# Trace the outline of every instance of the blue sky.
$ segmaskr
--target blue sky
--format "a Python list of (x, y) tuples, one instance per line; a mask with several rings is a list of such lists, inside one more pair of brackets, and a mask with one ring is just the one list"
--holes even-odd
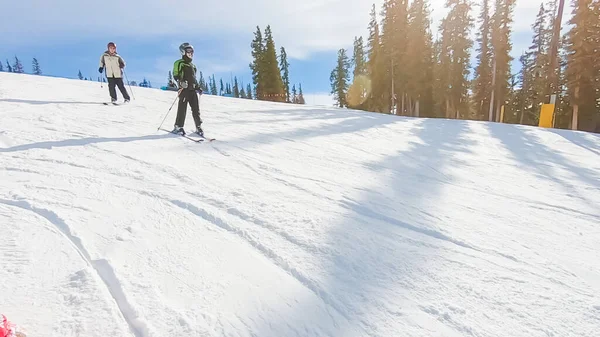
[[(305, 0), (298, 2), (283, 0), (233, 0), (220, 2), (201, 0), (136, 0), (120, 1), (106, 0), (101, 2), (85, 0), (26, 0), (21, 2), (11, 1), (3, 4), (0, 14), (0, 30), (3, 42), (0, 52), (0, 61), (5, 65), (7, 57), (12, 64), (15, 54), (24, 62), (26, 72), (31, 72), (31, 58), (37, 57), (46, 75), (75, 77), (80, 69), (85, 77), (98, 78), (98, 59), (109, 41), (116, 41), (120, 53), (127, 62), (126, 74), (129, 80), (141, 81), (145, 77), (155, 86), (164, 85), (173, 63), (179, 57), (178, 44), (189, 41), (196, 47), (195, 62), (206, 77), (212, 74), (228, 82), (233, 75), (246, 84), (252, 80), (248, 65), (251, 61), (250, 44), (257, 25), (264, 31), (267, 24), (271, 24), (277, 48), (283, 45), (289, 55), (291, 83), (301, 83), (309, 104), (331, 104), (329, 75), (336, 62), (338, 48), (349, 48), (350, 55), (354, 36), (361, 35), (366, 37), (371, 5), (375, 3), (379, 12), (383, 0)], [(518, 0), (515, 15), (513, 42), (515, 60), (531, 41), (531, 25), (539, 8), (540, 0)], [(434, 29), (445, 14), (444, 0), (430, 0)], [(28, 13), (22, 16), (8, 13)], [(571, 12), (567, 6), (565, 16)]]

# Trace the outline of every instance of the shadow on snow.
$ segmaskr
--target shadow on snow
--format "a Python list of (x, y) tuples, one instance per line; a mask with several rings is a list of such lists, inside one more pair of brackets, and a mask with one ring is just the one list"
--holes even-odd
[[(561, 168), (570, 173), (572, 177), (589, 186), (600, 188), (600, 176), (595, 172), (585, 167), (580, 167), (575, 165), (564, 156), (545, 145), (533, 131), (528, 131), (529, 128), (510, 125), (500, 124), (490, 124), (487, 126), (491, 135), (497, 138), (512, 154), (514, 158), (534, 171), (538, 173), (545, 179), (559, 184), (570, 194), (579, 198), (587, 203), (593, 208), (597, 208), (597, 201), (589, 200), (582, 195), (576, 186), (580, 185), (575, 181), (568, 181), (556, 173), (553, 166)], [(584, 138), (574, 133), (569, 134), (561, 132), (559, 134), (580, 146), (584, 142)]]
[(105, 103), (103, 102), (96, 102), (74, 101), (49, 101), (35, 100), (13, 99), (6, 99), (0, 98), (0, 102), (17, 103), (22, 103), (36, 105), (59, 104), (74, 104), (97, 105), (102, 105)]
[(148, 140), (163, 139), (169, 137), (177, 137), (173, 135), (167, 134), (165, 135), (151, 135), (131, 137), (97, 137), (74, 139), (69, 139), (53, 141), (47, 141), (35, 143), (19, 145), (7, 148), (0, 148), (0, 152), (17, 152), (35, 149), (51, 149), (57, 147), (67, 147), (82, 146), (99, 143), (118, 142), (131, 142)]
[[(361, 186), (360, 177), (354, 187), (349, 185), (341, 199), (329, 201), (332, 214), (338, 214), (337, 221), (328, 232), (324, 246), (331, 247), (330, 254), (321, 254), (317, 259), (327, 274), (315, 281), (321, 289), (315, 293), (325, 305), (339, 315), (330, 315), (333, 321), (329, 327), (310, 326), (319, 330), (317, 334), (346, 336), (383, 335), (419, 320), (413, 317), (415, 306), (422, 311), (416, 315), (431, 317), (430, 324), (441, 324), (435, 315), (412, 300), (424, 292), (447, 287), (444, 279), (434, 277), (435, 271), (445, 267), (445, 251), (470, 251), (475, 249), (468, 243), (442, 232), (437, 225), (443, 225), (442, 220), (427, 213), (427, 208), (438, 199), (449, 177), (448, 167), (457, 163), (453, 157), (460, 152), (468, 152), (473, 141), (461, 137), (469, 131), (467, 122), (424, 119), (410, 132), (420, 141), (410, 149), (365, 165), (375, 175), (383, 177), (372, 186)], [(283, 310), (286, 314), (285, 322), (294, 322), (296, 317), (302, 317), (306, 309), (316, 305), (301, 301), (293, 307)], [(342, 129), (350, 132), (378, 125), (383, 121), (361, 122), (350, 120)], [(271, 325), (261, 325), (258, 331), (252, 331), (258, 336), (272, 335), (275, 331)], [(337, 125), (324, 128), (326, 133), (340, 132)], [(469, 328), (459, 325), (451, 327), (460, 330)]]

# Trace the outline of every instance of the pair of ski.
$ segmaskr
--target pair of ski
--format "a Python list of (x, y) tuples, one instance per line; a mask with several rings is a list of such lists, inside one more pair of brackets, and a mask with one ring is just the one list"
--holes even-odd
[(107, 106), (111, 105), (118, 106), (126, 104), (129, 104), (129, 102), (117, 103), (119, 102), (103, 102), (102, 104)]
[(176, 135), (181, 136), (185, 138), (198, 143), (202, 142), (207, 141), (211, 142), (215, 140), (215, 138), (208, 138), (204, 136), (201, 136), (197, 134), (193, 134), (196, 136), (190, 136), (186, 134), (176, 133), (171, 130), (160, 128), (160, 130)]

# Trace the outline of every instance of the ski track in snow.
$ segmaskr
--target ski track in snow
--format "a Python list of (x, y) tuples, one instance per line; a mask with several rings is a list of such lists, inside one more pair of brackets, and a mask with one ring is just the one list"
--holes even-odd
[(71, 233), (70, 227), (57, 214), (50, 210), (33, 206), (28, 201), (22, 200), (12, 200), (0, 199), (0, 203), (31, 211), (47, 220), (60, 231), (68, 242), (71, 244), (88, 266), (91, 266), (107, 288), (118, 307), (124, 319), (129, 326), (135, 337), (150, 337), (148, 329), (145, 323), (137, 318), (135, 311), (129, 303), (120, 283), (115, 275), (112, 267), (109, 262), (104, 259), (93, 260), (81, 241), (81, 239)]
[(345, 207), (358, 213), (366, 217), (381, 221), (386, 223), (395, 225), (430, 237), (451, 243), (461, 247), (480, 251), (480, 250), (466, 243), (452, 238), (437, 231), (418, 227), (397, 220), (371, 210), (367, 207), (361, 206), (350, 200), (346, 201), (342, 200), (341, 204)]
[[(348, 319), (350, 318), (341, 305), (336, 302), (330, 295), (318, 286), (319, 285), (293, 267), (273, 250), (264, 244), (247, 230), (243, 229), (248, 224), (241, 224), (248, 221), (249, 217), (239, 211), (229, 208), (227, 212), (234, 218), (227, 220), (213, 212), (207, 210), (208, 207), (201, 208), (191, 203), (179, 200), (170, 200), (154, 193), (141, 191), (141, 193), (158, 199), (162, 199), (171, 203), (176, 206), (189, 212), (228, 232), (238, 236), (284, 271), (293, 277), (301, 284), (307, 288), (327, 304), (336, 310), (339, 314)], [(307, 245), (299, 242), (288, 235), (283, 235), (274, 231), (289, 241), (300, 246), (307, 247)], [(258, 221), (254, 221), (253, 223), (271, 230), (274, 228), (265, 226)], [(241, 225), (233, 225), (234, 221)]]
[(511, 255), (496, 251), (477, 247), (473, 245), (450, 237), (438, 231), (430, 229), (418, 227), (405, 222), (400, 221), (377, 212), (368, 207), (360, 206), (352, 200), (341, 200), (340, 204), (350, 210), (352, 210), (368, 218), (381, 221), (385, 223), (393, 225), (428, 236), (428, 237), (440, 240), (457, 245), (457, 246), (473, 250), (479, 252), (484, 252), (498, 255), (515, 262), (522, 262), (518, 259)]
[[(321, 194), (318, 194), (311, 190), (303, 187), (290, 181), (290, 179), (300, 179), (320, 184), (328, 184), (328, 182), (322, 180), (306, 177), (302, 177), (285, 173), (281, 170), (275, 167), (269, 166), (267, 162), (262, 162), (258, 159), (256, 157), (245, 154), (245, 150), (241, 152), (238, 152), (234, 158), (235, 161), (254, 172), (260, 177), (265, 177), (277, 183), (281, 183), (285, 186), (288, 186), (317, 198), (324, 198), (329, 201), (334, 201), (334, 200)], [(256, 162), (258, 165), (252, 165), (248, 162)], [(283, 179), (274, 175), (274, 174), (285, 177)], [(238, 147), (237, 147), (238, 150), (244, 150)]]
[(191, 196), (211, 205), (217, 209), (226, 210), (227, 213), (243, 221), (254, 224), (269, 230), (275, 233), (291, 243), (310, 251), (321, 251), (325, 253), (331, 252), (327, 247), (318, 247), (311, 245), (280, 229), (271, 225), (267, 222), (253, 216), (247, 214), (234, 207), (230, 207), (225, 203), (210, 197), (206, 195), (194, 192), (186, 192)]

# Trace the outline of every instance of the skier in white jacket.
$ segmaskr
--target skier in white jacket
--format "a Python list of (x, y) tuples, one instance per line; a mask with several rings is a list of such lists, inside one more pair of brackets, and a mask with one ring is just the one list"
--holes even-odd
[(108, 82), (109, 92), (111, 98), (111, 102), (115, 104), (117, 100), (117, 96), (115, 86), (117, 86), (123, 96), (125, 103), (130, 102), (130, 97), (124, 85), (123, 78), (123, 69), (125, 66), (125, 62), (121, 56), (116, 51), (116, 44), (110, 41), (107, 45), (107, 50), (101, 55), (99, 66), (99, 72), (102, 73), (105, 69)]

